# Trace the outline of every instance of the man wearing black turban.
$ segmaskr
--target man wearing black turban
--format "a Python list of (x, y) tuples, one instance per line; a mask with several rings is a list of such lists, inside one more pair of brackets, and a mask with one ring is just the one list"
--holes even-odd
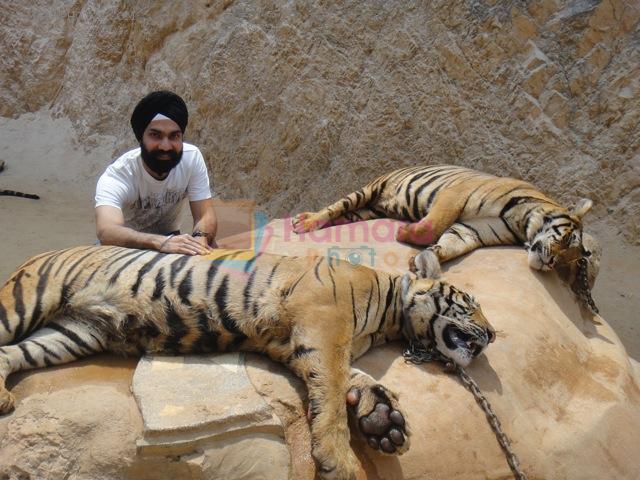
[[(209, 248), (215, 245), (217, 222), (212, 201), (206, 164), (198, 148), (182, 141), (188, 122), (188, 112), (185, 102), (177, 94), (167, 91), (157, 91), (147, 95), (137, 104), (131, 117), (131, 125), (140, 147), (129, 151), (114, 161), (100, 177), (96, 191), (96, 228), (98, 238), (102, 244), (157, 250), (165, 253), (206, 254)], [(194, 226), (192, 235), (179, 233), (180, 214), (188, 196)]]

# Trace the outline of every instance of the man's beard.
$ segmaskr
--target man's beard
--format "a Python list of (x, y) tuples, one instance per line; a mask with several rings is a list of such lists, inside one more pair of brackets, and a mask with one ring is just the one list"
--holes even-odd
[[(167, 151), (154, 150), (150, 151), (146, 149), (142, 142), (140, 143), (141, 151), (141, 155), (142, 159), (148, 168), (159, 175), (163, 175), (169, 172), (180, 163), (182, 157), (183, 151), (182, 149), (178, 152), (172, 150), (167, 152)], [(159, 159), (160, 156), (164, 156), (168, 155), (169, 159)]]

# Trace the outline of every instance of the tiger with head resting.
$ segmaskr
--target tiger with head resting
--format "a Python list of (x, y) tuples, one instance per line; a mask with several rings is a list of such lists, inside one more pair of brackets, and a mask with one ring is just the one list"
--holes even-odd
[(532, 269), (547, 271), (562, 264), (558, 271), (586, 305), (597, 313), (589, 292), (599, 268), (600, 248), (591, 236), (588, 242), (583, 241), (582, 219), (592, 206), (592, 201), (584, 199), (571, 209), (565, 208), (528, 183), (517, 179), (495, 176), (459, 166), (437, 165), (403, 168), (382, 176), (355, 192), (317, 212), (306, 212), (296, 215), (292, 220), (294, 232), (302, 233), (328, 226), (379, 218), (390, 218), (412, 222), (399, 228), (396, 237), (398, 241), (429, 247), (414, 258), (412, 269), (423, 274), (429, 259), (434, 253), (441, 263), (484, 246), (523, 244), (528, 251), (528, 263)]
[[(286, 365), (307, 384), (311, 418), (312, 452), (323, 478), (354, 479), (359, 466), (349, 445), (348, 414), (354, 416), (361, 435), (365, 436), (369, 445), (388, 454), (400, 454), (408, 449), (410, 430), (399, 407), (397, 395), (361, 371), (350, 368), (350, 363), (371, 348), (399, 338), (428, 345), (463, 367), (482, 352), (496, 335), (473, 297), (438, 279), (389, 274), (324, 257), (313, 260), (241, 251), (215, 250), (209, 256), (188, 256), (122, 248), (90, 246), (45, 253), (28, 260), (11, 277), (0, 292), (0, 414), (11, 411), (15, 401), (5, 386), (7, 376), (16, 371), (66, 363), (97, 352), (110, 351), (136, 355), (147, 353), (188, 354), (237, 350), (261, 352)], [(359, 400), (348, 412), (344, 401), (347, 393), (356, 395)]]

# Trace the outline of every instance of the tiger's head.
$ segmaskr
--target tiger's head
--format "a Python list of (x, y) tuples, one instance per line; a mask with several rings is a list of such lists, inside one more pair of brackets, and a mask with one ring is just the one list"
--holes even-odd
[(573, 251), (579, 253), (583, 251), (582, 227), (582, 218), (591, 209), (592, 201), (587, 199), (582, 199), (572, 208), (568, 211), (549, 210), (536, 216), (532, 221), (528, 229), (527, 235), (529, 239), (525, 244), (528, 254), (528, 263), (530, 267), (537, 270), (546, 271), (552, 270), (562, 255), (569, 251)]
[(440, 353), (462, 367), (466, 366), (486, 348), (495, 338), (495, 331), (483, 314), (479, 305), (472, 296), (443, 281), (433, 278), (418, 278), (414, 273), (407, 273), (402, 278), (401, 287), (403, 319), (403, 333), (406, 339), (421, 342), (425, 347), (432, 346)]

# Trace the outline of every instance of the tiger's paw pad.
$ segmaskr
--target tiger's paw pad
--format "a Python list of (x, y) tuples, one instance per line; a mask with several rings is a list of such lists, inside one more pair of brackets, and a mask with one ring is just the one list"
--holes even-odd
[(14, 410), (15, 406), (15, 398), (8, 390), (4, 389), (0, 393), (0, 415), (3, 415), (9, 413)]
[(319, 228), (319, 223), (313, 219), (314, 213), (312, 212), (303, 212), (296, 215), (292, 218), (292, 222), (293, 230), (295, 233), (299, 234), (315, 230)]
[[(403, 414), (398, 410), (396, 402), (385, 388), (380, 385), (375, 385), (362, 392), (358, 389), (358, 407), (355, 407), (358, 427), (370, 447), (386, 454), (403, 454), (409, 447), (409, 432)], [(364, 415), (359, 407), (366, 403), (374, 406), (368, 413)], [(363, 399), (365, 395), (375, 396), (373, 399)]]

